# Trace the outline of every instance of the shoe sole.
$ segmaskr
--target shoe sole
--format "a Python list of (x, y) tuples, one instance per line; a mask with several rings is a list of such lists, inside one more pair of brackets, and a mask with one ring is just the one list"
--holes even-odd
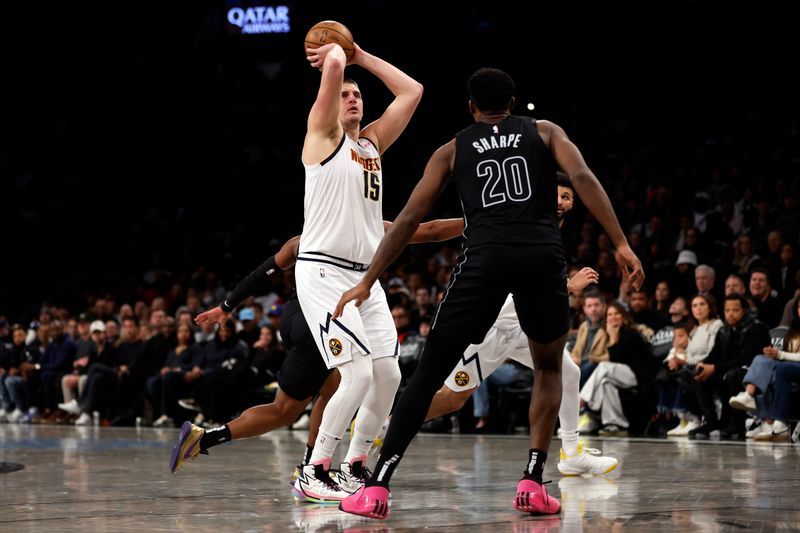
[(747, 405), (737, 400), (730, 400), (729, 403), (730, 406), (738, 410), (745, 411), (745, 412), (754, 411), (757, 407)]
[(291, 493), (295, 500), (299, 503), (313, 503), (313, 504), (329, 506), (340, 504), (341, 500), (328, 500), (317, 497), (312, 496), (305, 493), (293, 486)]
[(597, 474), (593, 474), (589, 471), (568, 471), (562, 470), (560, 464), (556, 467), (562, 475), (568, 477), (573, 477), (580, 476), (584, 474), (599, 475), (603, 475), (607, 474), (616, 469), (619, 465), (619, 463), (615, 463), (606, 470), (602, 472)]
[(380, 515), (373, 512), (359, 513), (348, 510), (343, 507), (342, 502), (340, 502), (338, 508), (341, 511), (346, 513), (369, 518), (380, 520), (385, 520), (389, 518), (390, 511), (388, 501), (385, 505), (386, 509), (386, 513), (384, 515)]
[(513, 506), (515, 510), (519, 512), (526, 513), (534, 515), (556, 515), (560, 513), (561, 509), (560, 504), (558, 509), (555, 511), (536, 509), (529, 505), (525, 505), (518, 502), (520, 498), (519, 493), (515, 498)]
[(170, 469), (174, 474), (179, 470), (185, 460), (181, 460), (181, 456), (185, 454), (185, 448), (188, 439), (191, 435), (192, 431), (192, 426), (191, 422), (187, 421), (183, 423), (179, 437), (178, 443), (173, 448), (170, 459)]

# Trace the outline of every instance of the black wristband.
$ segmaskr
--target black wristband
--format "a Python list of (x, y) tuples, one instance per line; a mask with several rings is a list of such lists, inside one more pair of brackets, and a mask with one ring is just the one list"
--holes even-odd
[(229, 297), (220, 304), (220, 308), (229, 314), (233, 309), (244, 301), (248, 297), (256, 293), (262, 285), (264, 285), (269, 276), (282, 270), (276, 263), (275, 256), (272, 256), (268, 259), (241, 281), (237, 285), (232, 292)]

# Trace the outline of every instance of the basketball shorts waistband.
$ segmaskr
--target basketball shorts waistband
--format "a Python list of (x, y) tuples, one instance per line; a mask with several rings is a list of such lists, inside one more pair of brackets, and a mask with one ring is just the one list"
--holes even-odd
[(299, 252), (297, 259), (299, 261), (304, 261), (328, 264), (342, 268), (358, 272), (364, 272), (368, 270), (371, 265), (355, 262), (347, 259), (334, 256), (320, 252), (310, 251)]

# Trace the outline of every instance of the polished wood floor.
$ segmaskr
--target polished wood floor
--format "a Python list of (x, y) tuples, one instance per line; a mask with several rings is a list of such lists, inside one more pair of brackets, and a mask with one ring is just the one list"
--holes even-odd
[(306, 432), (277, 431), (271, 435), (220, 446), (174, 475), (167, 470), (168, 456), (178, 430), (0, 424), (0, 463), (24, 464), (24, 469), (0, 474), (0, 531), (18, 532), (93, 531), (209, 531), (312, 532), (429, 531), (458, 532), (621, 531), (800, 531), (800, 446), (790, 444), (720, 443), (625, 439), (590, 439), (586, 443), (620, 459), (620, 467), (607, 477), (563, 478), (555, 469), (559, 442), (554, 442), (545, 477), (553, 480), (548, 490), (563, 499), (563, 513), (557, 518), (534, 518), (515, 512), (510, 504), (526, 458), (527, 437), (422, 435), (414, 442), (395, 477), (392, 515), (388, 522), (371, 521), (342, 513), (335, 508), (296, 503), (289, 492), (289, 478), (304, 449)]

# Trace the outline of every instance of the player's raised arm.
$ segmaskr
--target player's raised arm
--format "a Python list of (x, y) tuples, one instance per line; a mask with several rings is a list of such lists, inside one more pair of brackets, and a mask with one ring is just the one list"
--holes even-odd
[(344, 52), (340, 45), (333, 43), (314, 49), (309, 49), (307, 58), (313, 67), (318, 68), (322, 71), (320, 85), (316, 99), (309, 113), (307, 124), (307, 131), (303, 148), (302, 159), (305, 164), (312, 165), (320, 163), (336, 148), (343, 134), (343, 129), (339, 119), (339, 115), (346, 57)]
[(380, 79), (392, 93), (396, 97), (379, 118), (364, 128), (360, 135), (370, 139), (382, 154), (393, 144), (407, 126), (422, 96), (423, 86), (398, 68), (383, 60), (362, 50), (359, 46), (355, 45), (355, 50), (351, 63), (360, 65)]
[(578, 194), (589, 210), (601, 224), (617, 249), (616, 258), (625, 276), (630, 278), (634, 287), (640, 288), (644, 280), (644, 274), (640, 260), (633, 252), (629, 245), (608, 197), (600, 182), (589, 168), (577, 146), (570, 140), (562, 128), (550, 121), (538, 121), (537, 125), (542, 136), (549, 145), (554, 157), (561, 168), (569, 177)]

